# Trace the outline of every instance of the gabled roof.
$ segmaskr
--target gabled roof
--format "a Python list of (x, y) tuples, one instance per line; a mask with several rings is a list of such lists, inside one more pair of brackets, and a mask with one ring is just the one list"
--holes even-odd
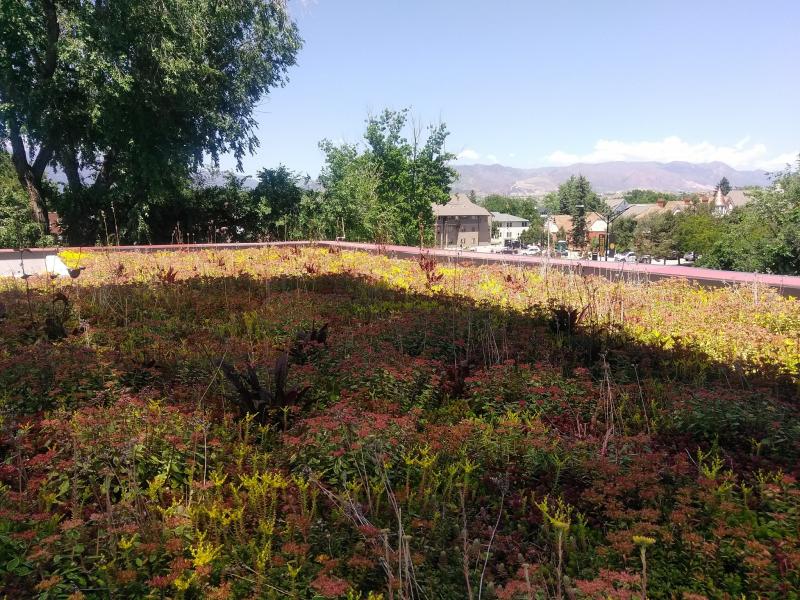
[(435, 217), (464, 216), (491, 216), (490, 212), (484, 208), (475, 204), (468, 199), (465, 195), (460, 194), (453, 197), (447, 204), (443, 205), (432, 204), (432, 209)]
[(750, 202), (753, 199), (743, 190), (732, 190), (727, 194), (727, 199), (730, 204), (735, 207), (742, 206)]
[(572, 216), (567, 214), (561, 214), (559, 215), (552, 215), (550, 220), (555, 226), (556, 230), (562, 229), (566, 232), (571, 231), (572, 227)]
[(592, 212), (587, 213), (585, 219), (586, 219), (586, 223), (590, 226), (598, 221), (605, 221), (605, 217), (599, 213), (594, 211), (590, 211)]
[[(546, 221), (544, 227), (546, 229), (553, 230), (550, 224), (554, 225), (556, 231), (562, 229), (567, 233), (571, 232), (573, 225), (573, 217), (568, 214), (563, 214), (559, 215), (552, 215), (551, 219)], [(605, 218), (600, 214), (596, 212), (590, 212), (585, 214), (585, 219), (587, 228), (590, 228), (599, 221), (605, 222)]]
[(496, 212), (492, 211), (491, 214), (494, 221), (517, 222), (528, 222), (528, 219), (523, 218), (512, 215), (506, 213)]
[(638, 219), (651, 213), (657, 212), (662, 209), (657, 204), (653, 203), (640, 203), (638, 204), (632, 204), (621, 214), (621, 218), (627, 218)]

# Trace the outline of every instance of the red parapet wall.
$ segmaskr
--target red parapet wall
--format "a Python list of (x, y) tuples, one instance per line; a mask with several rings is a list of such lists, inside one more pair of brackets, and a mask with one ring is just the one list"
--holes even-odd
[[(336, 241), (294, 241), (286, 242), (199, 244), (77, 247), (67, 248), (37, 248), (24, 251), (22, 257), (44, 256), (66, 250), (89, 252), (138, 252), (191, 251), (211, 249), (236, 249), (295, 246), (335, 247), (383, 254), (400, 258), (415, 258), (421, 253), (444, 260), (464, 263), (517, 265), (521, 267), (540, 267), (544, 265), (561, 270), (568, 270), (584, 275), (602, 276), (611, 279), (640, 280), (656, 280), (668, 278), (684, 278), (704, 285), (717, 286), (732, 284), (761, 284), (776, 288), (784, 295), (800, 297), (800, 276), (781, 275), (727, 271), (685, 266), (668, 266), (645, 264), (636, 264), (608, 261), (575, 260), (501, 254), (488, 254), (456, 250), (390, 245)], [(0, 250), (0, 261), (20, 257), (20, 250)]]

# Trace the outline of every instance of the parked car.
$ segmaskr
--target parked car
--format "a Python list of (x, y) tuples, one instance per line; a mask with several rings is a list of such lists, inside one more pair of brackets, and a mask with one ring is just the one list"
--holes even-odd
[(697, 260), (698, 256), (696, 252), (692, 251), (691, 251), (684, 254), (683, 259), (684, 261), (693, 263)]
[(614, 260), (617, 262), (637, 262), (637, 257), (634, 251), (627, 251), (625, 252), (615, 254)]
[(533, 256), (539, 256), (542, 252), (541, 248), (533, 243), (533, 245), (529, 245), (521, 250), (519, 253), (520, 255)]

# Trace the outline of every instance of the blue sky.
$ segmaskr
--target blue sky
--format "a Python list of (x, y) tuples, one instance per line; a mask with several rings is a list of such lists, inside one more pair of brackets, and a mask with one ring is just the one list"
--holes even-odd
[[(281, 164), (316, 177), (324, 160), (316, 145), (321, 138), (360, 142), (366, 116), (383, 109), (409, 107), (421, 122), (444, 120), (451, 132), (447, 148), (460, 156), (459, 161), (527, 167), (609, 160), (722, 160), (737, 168), (779, 168), (800, 151), (800, 3), (795, 0), (749, 2), (732, 0), (531, 1), (515, 0), (290, 0), (289, 7), (305, 41), (285, 88), (275, 90), (256, 108), (260, 149), (244, 163), (245, 174)], [(226, 156), (222, 168), (232, 168), (234, 161)]]

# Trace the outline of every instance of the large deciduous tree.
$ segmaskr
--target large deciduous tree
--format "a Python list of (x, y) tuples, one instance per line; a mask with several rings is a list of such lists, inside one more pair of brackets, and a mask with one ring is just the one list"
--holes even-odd
[(30, 213), (27, 196), (18, 179), (10, 155), (0, 148), (0, 248), (19, 248), (49, 244), (53, 242), (52, 237), (43, 235)]
[(367, 239), (413, 245), (419, 242), (420, 228), (429, 239), (433, 234), (432, 203), (442, 204), (447, 202), (451, 185), (458, 175), (448, 163), (456, 157), (445, 150), (445, 142), (449, 133), (443, 123), (428, 126), (426, 133), (415, 123), (408, 123), (408, 109), (397, 111), (386, 110), (368, 119), (364, 147), (348, 144), (336, 145), (325, 139), (319, 144), (326, 156), (326, 164), (319, 180), (325, 189), (325, 212), (335, 221), (326, 228), (351, 239)]
[(282, 84), (302, 42), (282, 0), (238, 0), (230, 3), (213, 0), (93, 0), (0, 0), (0, 139), (10, 146), (16, 174), (27, 194), (36, 219), (46, 228), (48, 208), (42, 180), (47, 165), (55, 164), (65, 173), (72, 202), (96, 205), (103, 202), (90, 198), (116, 188), (140, 199), (163, 189), (199, 166), (208, 156), (215, 164), (220, 154), (230, 152), (239, 160), (258, 145), (252, 108), (271, 88)]
[(253, 191), (253, 195), (257, 205), (264, 214), (266, 227), (261, 228), (271, 236), (277, 238), (282, 237), (288, 240), (288, 230), (297, 218), (303, 196), (303, 191), (299, 185), (301, 177), (283, 165), (279, 165), (276, 169), (262, 169), (258, 174), (258, 183)]
[(720, 220), (721, 233), (717, 237), (711, 250), (702, 259), (702, 264), (709, 267), (745, 271), (800, 275), (800, 156), (796, 166), (776, 175), (774, 183), (770, 188), (748, 191), (753, 200), (748, 204), (738, 208)]

